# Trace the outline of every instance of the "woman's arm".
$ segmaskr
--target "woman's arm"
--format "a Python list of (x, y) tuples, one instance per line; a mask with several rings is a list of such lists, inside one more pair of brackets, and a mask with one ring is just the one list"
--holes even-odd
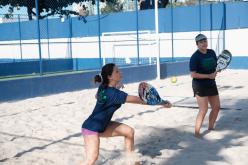
[(215, 79), (217, 72), (216, 72), (209, 74), (202, 74), (194, 72), (191, 72), (191, 76), (192, 78), (203, 79)]
[(129, 103), (143, 104), (147, 104), (142, 100), (138, 97), (139, 96), (128, 95), (126, 99), (126, 102)]
[[(128, 95), (126, 99), (126, 102), (129, 103), (143, 104), (147, 105), (144, 101), (139, 98), (138, 96)], [(161, 104), (159, 105), (165, 108), (171, 108), (172, 106), (172, 105), (169, 101), (165, 101), (165, 103), (163, 104)]]

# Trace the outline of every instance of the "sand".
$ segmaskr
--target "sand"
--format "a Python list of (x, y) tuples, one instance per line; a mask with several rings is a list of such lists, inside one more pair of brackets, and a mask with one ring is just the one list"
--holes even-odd
[[(217, 121), (215, 131), (207, 132), (208, 116), (206, 116), (201, 130), (203, 137), (199, 139), (193, 136), (195, 119), (198, 111), (198, 109), (174, 107), (170, 109), (162, 109), (156, 106), (125, 104), (114, 114), (113, 120), (121, 122), (132, 126), (135, 130), (135, 153), (127, 157), (124, 153), (123, 147), (124, 143), (122, 137), (108, 138), (102, 138), (101, 142), (99, 159), (96, 164), (113, 165), (126, 165), (128, 160), (137, 159), (143, 164), (148, 165), (241, 165), (247, 165), (248, 161), (247, 157), (248, 153), (248, 77), (248, 70), (226, 70), (219, 74), (216, 80), (218, 85), (222, 107), (227, 108), (220, 111)], [(84, 143), (80, 131), (82, 122), (86, 119), (91, 112), (95, 104), (95, 98), (96, 89), (91, 89), (73, 92), (69, 92), (41, 97), (32, 98), (20, 101), (6, 102), (0, 104), (0, 165), (76, 165), (84, 159)], [(147, 81), (157, 88), (161, 96), (178, 105), (182, 105), (197, 106), (191, 87), (191, 79), (189, 75), (177, 76), (177, 83), (171, 83), (170, 78), (159, 80)], [(137, 91), (138, 83), (126, 84), (123, 90), (130, 94), (137, 95)]]

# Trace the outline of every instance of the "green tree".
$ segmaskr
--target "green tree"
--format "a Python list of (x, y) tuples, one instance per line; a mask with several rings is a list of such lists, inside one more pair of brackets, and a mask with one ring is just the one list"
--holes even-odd
[(101, 13), (104, 13), (102, 14), (106, 13), (115, 12), (119, 12), (123, 10), (123, 4), (118, 1), (120, 0), (108, 0), (107, 2), (106, 0), (106, 5), (105, 7), (101, 9)]
[[(74, 11), (66, 9), (65, 8), (71, 5), (75, 2), (76, 3), (87, 1), (89, 0), (39, 0), (38, 9), (39, 9), (38, 12), (39, 19), (40, 19), (53, 15), (57, 14), (60, 15), (67, 15), (67, 16), (71, 14), (78, 15), (78, 13)], [(27, 12), (30, 20), (32, 19), (32, 15), (36, 15), (35, 4), (35, 0), (1, 0), (0, 3), (0, 8), (7, 6), (9, 6), (9, 9), (7, 14), (5, 15), (10, 15), (14, 12), (14, 8), (17, 7), (25, 7), (27, 8)], [(91, 0), (94, 5), (95, 1), (96, 0)]]
[[(39, 9), (37, 14), (40, 20), (46, 17), (54, 15), (58, 15), (63, 16), (63, 15), (67, 16), (72, 14), (73, 15), (79, 15), (77, 12), (70, 10), (67, 9), (67, 7), (72, 5), (73, 3), (77, 3), (89, 1), (94, 5), (96, 2), (96, 0), (38, 0), (39, 4), (38, 5), (38, 9)], [(29, 19), (30, 20), (32, 20), (32, 16), (36, 16), (36, 9), (35, 0), (0, 0), (0, 8), (2, 8), (8, 6), (9, 8), (8, 13), (5, 14), (5, 17), (9, 18), (9, 17), (13, 16), (13, 15), (15, 8), (26, 7)], [(117, 12), (122, 11), (123, 9), (123, 4), (121, 3), (117, 0), (99, 0), (102, 2), (106, 2), (106, 7), (102, 8), (102, 13)], [(167, 3), (168, 5), (168, 0), (159, 0), (161, 7), (166, 7)]]

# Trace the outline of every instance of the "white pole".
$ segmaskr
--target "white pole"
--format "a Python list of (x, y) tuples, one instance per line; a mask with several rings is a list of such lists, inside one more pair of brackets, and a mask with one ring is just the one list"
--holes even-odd
[(159, 34), (158, 19), (158, 0), (155, 0), (155, 13), (154, 11), (155, 15), (155, 24), (156, 40), (156, 47), (157, 63), (157, 78), (155, 79), (160, 80), (160, 52), (159, 48), (160, 50), (159, 45)]

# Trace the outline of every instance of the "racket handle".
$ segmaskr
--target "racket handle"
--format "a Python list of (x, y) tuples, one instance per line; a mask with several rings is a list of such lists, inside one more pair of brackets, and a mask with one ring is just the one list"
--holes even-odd
[(160, 105), (169, 104), (170, 102), (166, 100), (160, 100), (162, 101), (158, 104)]

